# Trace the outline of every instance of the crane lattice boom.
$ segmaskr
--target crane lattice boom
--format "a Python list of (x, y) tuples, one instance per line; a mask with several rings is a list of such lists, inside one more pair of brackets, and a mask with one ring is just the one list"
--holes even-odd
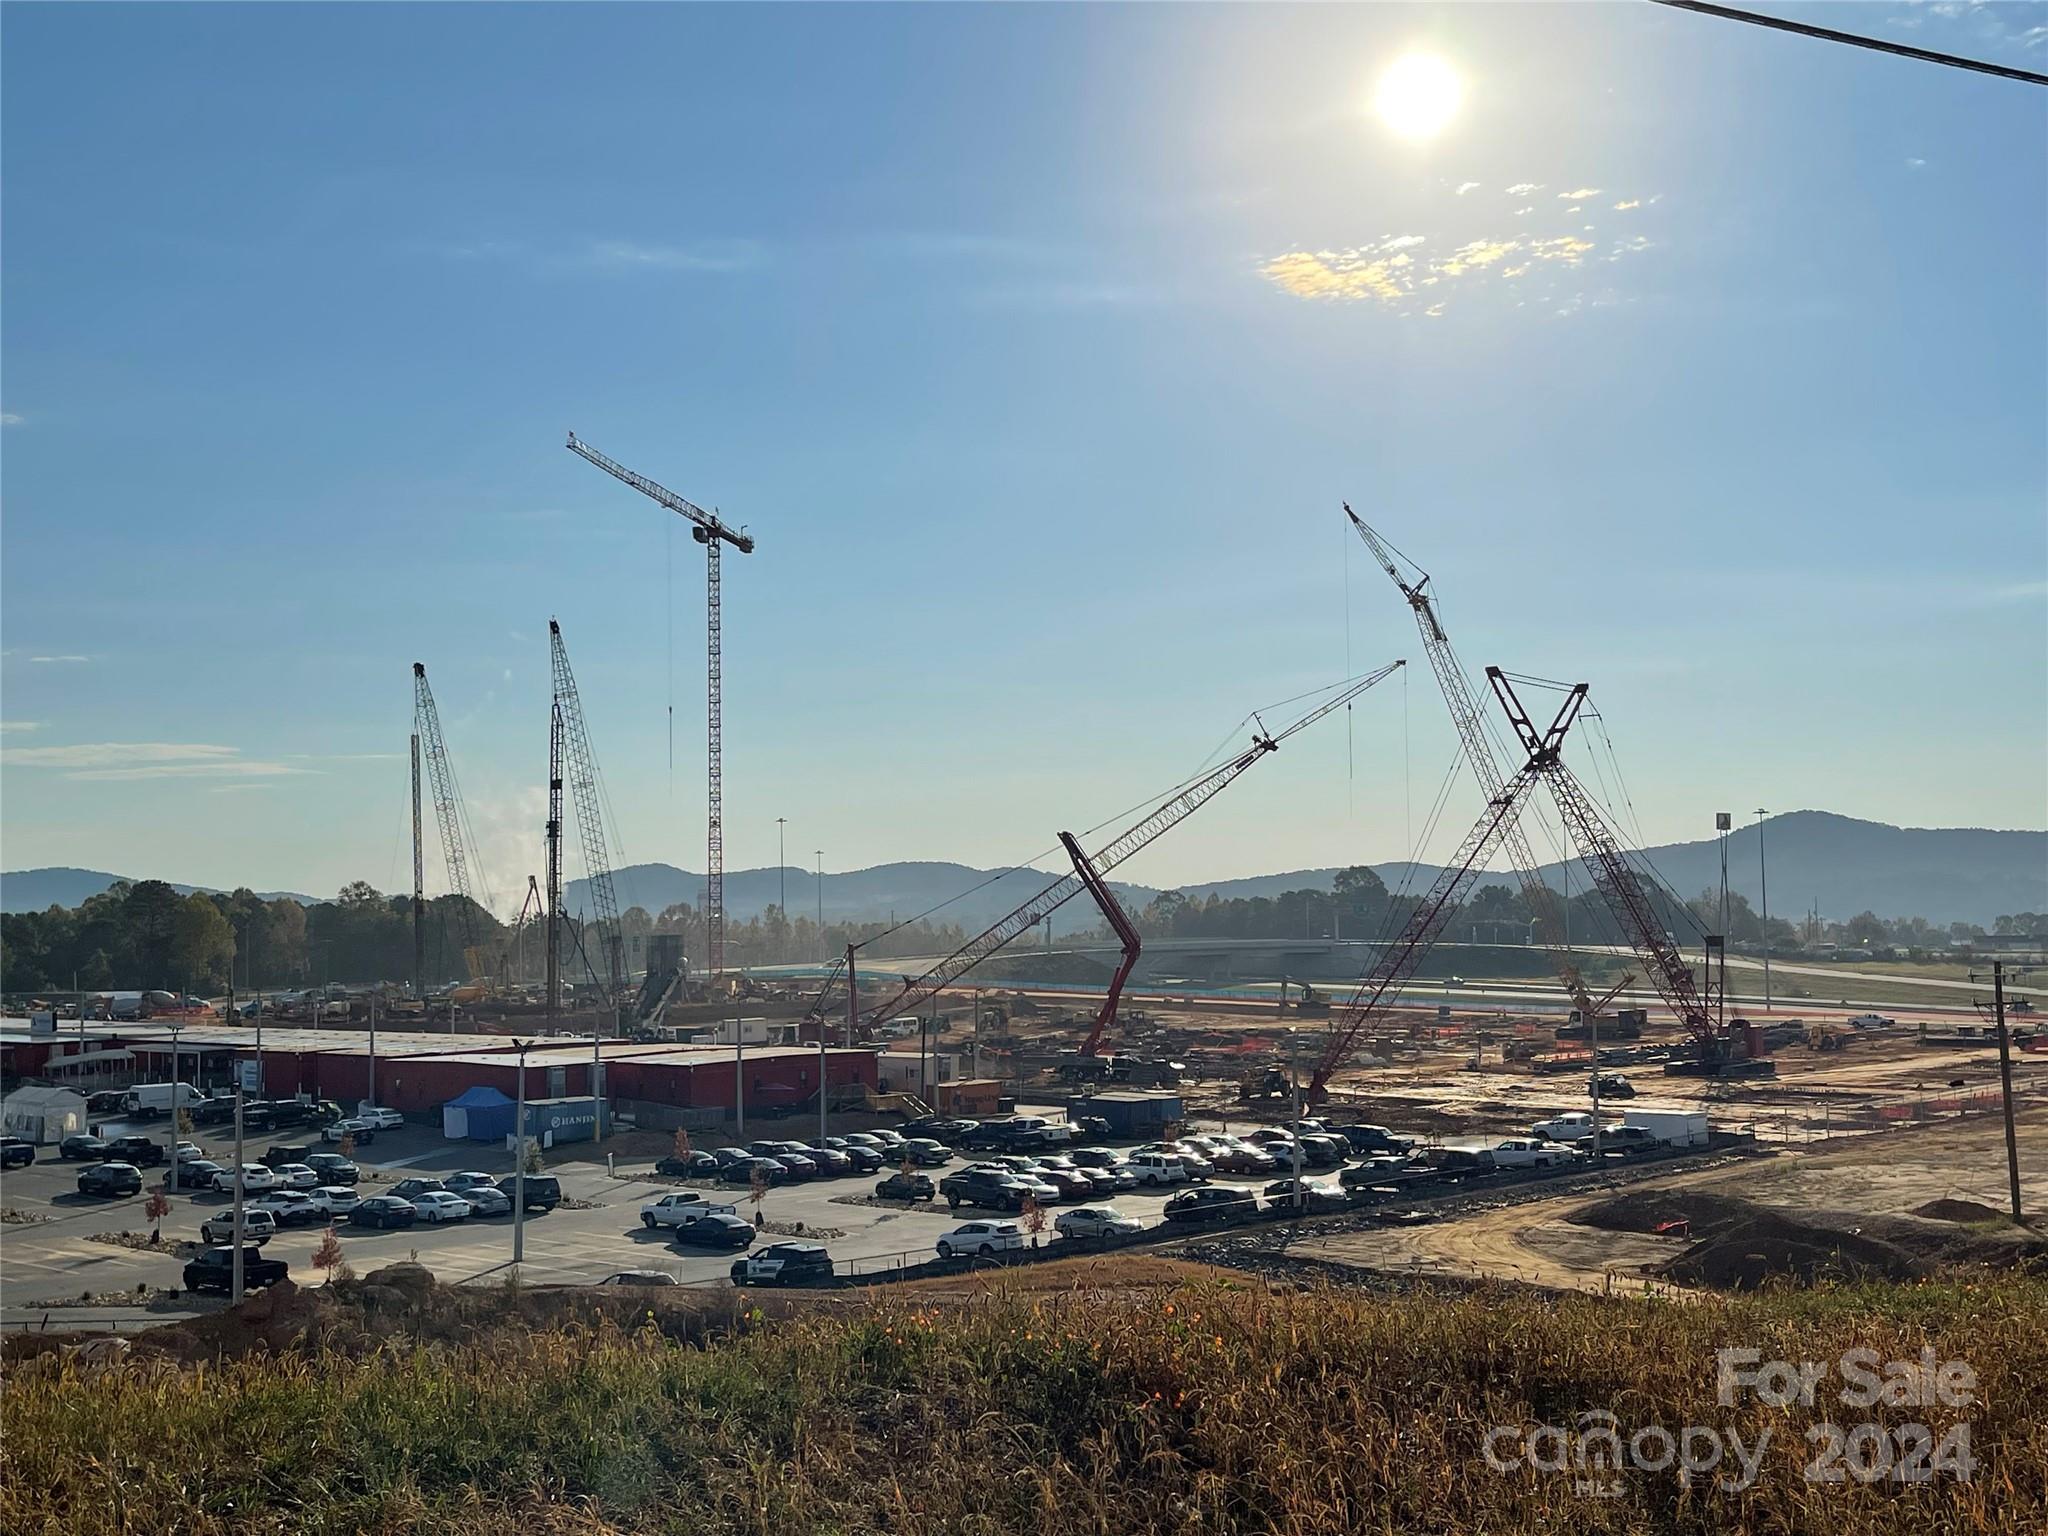
[[(424, 664), (416, 662), (413, 667), (415, 680), (415, 722), (429, 774), (451, 893), (460, 899), (458, 905), (466, 958), (473, 978), (478, 974), (481, 938), (475, 923), (476, 902), (470, 876), (471, 858), (460, 797)], [(479, 862), (476, 874), (477, 888), (483, 891), (485, 909), (492, 906), (488, 886)]]
[(558, 623), (550, 621), (554, 698), (560, 724), (564, 775), (575, 803), (579, 839), (599, 942), (606, 965), (605, 980), (615, 998), (623, 992), (626, 982), (619, 911), (609, 851), (598, 764), (590, 744), (580, 700)]
[(724, 969), (725, 910), (723, 903), (722, 792), (722, 662), (720, 566), (721, 548), (728, 543), (744, 554), (755, 549), (753, 537), (656, 482), (629, 469), (578, 440), (571, 431), (566, 444), (569, 449), (631, 487), (693, 523), (692, 536), (707, 549), (707, 703), (708, 781), (707, 864), (705, 917), (707, 936), (706, 968), (710, 976), (717, 977)]
[[(1227, 763), (1183, 786), (1087, 860), (1097, 876), (1103, 875), (1187, 817), (1284, 740), (1368, 690), (1404, 664), (1398, 660), (1362, 678), (1281, 731), (1268, 735), (1261, 729), (1248, 748)], [(870, 1024), (878, 1024), (915, 1009), (953, 984), (964, 974), (1037, 924), (1088, 887), (1078, 870), (1062, 876), (919, 977), (906, 978), (902, 992), (868, 1014)], [(850, 1010), (857, 1011), (858, 980), (850, 963), (847, 968)]]
[[(1501, 793), (1504, 781), (1466, 675), (1443, 628), (1427, 588), (1431, 578), (1425, 573), (1413, 584), (1405, 578), (1385, 541), (1345, 503), (1344, 510), (1355, 530), (1414, 611), (1423, 643), (1469, 764), (1489, 803)], [(1501, 840), (1557, 974), (1584, 1019), (1592, 1016), (1595, 1007), (1578, 969), (1563, 946), (1564, 924), (1555, 894), (1544, 881), (1517, 815), (1504, 829)]]

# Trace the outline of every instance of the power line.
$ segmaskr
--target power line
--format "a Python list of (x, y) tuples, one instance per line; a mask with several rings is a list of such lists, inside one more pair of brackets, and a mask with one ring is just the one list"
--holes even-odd
[(2048, 86), (2048, 75), (1986, 61), (1968, 58), (1709, 3), (1704, 0), (1651, 0), (1651, 3), (1791, 33), (1819, 40), (1844, 44), (1920, 61), (1978, 72), (2040, 86)]

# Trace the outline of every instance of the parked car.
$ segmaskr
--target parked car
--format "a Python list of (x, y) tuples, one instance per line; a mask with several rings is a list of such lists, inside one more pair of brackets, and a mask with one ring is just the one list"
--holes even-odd
[(309, 1155), (305, 1163), (319, 1175), (323, 1186), (352, 1185), (360, 1181), (360, 1170), (354, 1162), (338, 1154), (322, 1152)]
[(117, 1115), (125, 1112), (125, 1090), (103, 1090), (90, 1093), (86, 1096), (86, 1108), (89, 1115)]
[(922, 1173), (897, 1171), (880, 1180), (875, 1187), (875, 1196), (882, 1199), (909, 1200), (932, 1200), (935, 1196), (935, 1187), (931, 1177)]
[(878, 1142), (885, 1153), (890, 1149), (899, 1148), (906, 1139), (900, 1132), (890, 1128), (878, 1128), (865, 1134)]
[(418, 1219), (418, 1213), (412, 1203), (394, 1195), (381, 1195), (362, 1200), (349, 1214), (350, 1226), (358, 1228), (405, 1228), (413, 1226)]
[(394, 1197), (411, 1202), (426, 1194), (445, 1191), (447, 1186), (442, 1179), (420, 1176), (403, 1178), (389, 1191)]
[(1165, 1221), (1183, 1224), (1193, 1224), (1238, 1221), (1257, 1215), (1259, 1202), (1251, 1191), (1227, 1186), (1209, 1186), (1184, 1191), (1168, 1200), (1163, 1211)]
[(99, 1196), (118, 1196), (140, 1194), (142, 1186), (141, 1171), (130, 1163), (119, 1161), (107, 1161), (83, 1170), (76, 1179), (79, 1194)]
[(656, 1163), (654, 1171), (663, 1177), (715, 1177), (720, 1167), (718, 1160), (711, 1153), (694, 1150), (684, 1155), (664, 1157)]
[(115, 1139), (110, 1143), (105, 1156), (110, 1160), (118, 1160), (139, 1167), (160, 1165), (165, 1161), (165, 1153), (162, 1145), (149, 1137), (140, 1135), (126, 1135)]
[(1587, 1112), (1569, 1112), (1532, 1125), (1529, 1132), (1531, 1136), (1545, 1139), (1554, 1143), (1573, 1143), (1591, 1138), (1594, 1131), (1593, 1116)]
[(1276, 1165), (1275, 1160), (1268, 1151), (1249, 1143), (1218, 1138), (1210, 1153), (1210, 1159), (1217, 1171), (1232, 1174), (1256, 1174), (1270, 1173)]
[(1020, 1223), (1013, 1220), (979, 1219), (966, 1222), (939, 1237), (934, 1246), (939, 1259), (950, 1259), (959, 1254), (993, 1258), (997, 1253), (1024, 1249), (1026, 1245), (1025, 1235)]
[(402, 1128), (405, 1123), (403, 1114), (396, 1110), (369, 1105), (359, 1105), (355, 1117), (368, 1123), (376, 1130), (396, 1130)]
[(302, 1164), (316, 1149), (311, 1145), (293, 1145), (279, 1144), (268, 1149), (261, 1154), (258, 1160), (265, 1165), (274, 1169), (287, 1164)]
[(978, 1166), (1009, 1174), (1023, 1185), (1033, 1198), (1042, 1204), (1056, 1203), (1062, 1199), (1060, 1187), (1039, 1170), (1035, 1158), (1019, 1155), (1011, 1155)]
[(771, 1186), (787, 1183), (791, 1177), (788, 1169), (780, 1160), (763, 1157), (741, 1157), (727, 1163), (719, 1175), (722, 1182), (738, 1185), (751, 1185), (758, 1172)]
[(346, 1117), (329, 1122), (322, 1128), (321, 1137), (322, 1142), (336, 1144), (351, 1138), (357, 1145), (367, 1145), (375, 1141), (376, 1127), (367, 1120), (356, 1117)]
[(413, 1206), (420, 1219), (432, 1224), (467, 1220), (473, 1212), (470, 1204), (462, 1195), (444, 1189), (424, 1193), (413, 1200)]
[(937, 1140), (929, 1138), (913, 1138), (906, 1141), (899, 1151), (900, 1157), (919, 1167), (941, 1167), (952, 1161), (953, 1155), (949, 1149)]
[[(1304, 1214), (1322, 1214), (1345, 1211), (1350, 1208), (1349, 1196), (1340, 1188), (1303, 1180), (1300, 1187), (1299, 1210)], [(1266, 1206), (1274, 1210), (1296, 1210), (1295, 1185), (1292, 1179), (1274, 1181), (1265, 1188)]]
[(317, 1171), (308, 1164), (300, 1162), (275, 1165), (272, 1170), (285, 1187), (304, 1191), (316, 1187), (323, 1181)]
[[(245, 1245), (261, 1246), (278, 1232), (279, 1224), (274, 1213), (246, 1203), (243, 1214), (243, 1232)], [(209, 1245), (230, 1244), (234, 1241), (235, 1222), (232, 1210), (213, 1212), (203, 1223), (200, 1230), (202, 1242)]]
[(1101, 1186), (1085, 1172), (1076, 1168), (1059, 1166), (1054, 1164), (1042, 1164), (1036, 1171), (1036, 1177), (1055, 1186), (1060, 1201), (1089, 1200), (1114, 1188), (1112, 1179)]
[(672, 1191), (645, 1202), (640, 1206), (640, 1217), (644, 1227), (651, 1229), (660, 1226), (675, 1226), (702, 1216), (710, 1204), (700, 1191)]
[(110, 1143), (104, 1138), (90, 1133), (80, 1133), (64, 1137), (59, 1146), (59, 1157), (64, 1160), (103, 1160), (108, 1154)]
[(202, 1159), (206, 1156), (204, 1150), (199, 1144), (189, 1141), (180, 1141), (174, 1144), (173, 1153), (176, 1162), (181, 1164)]
[(350, 1217), (363, 1202), (363, 1198), (354, 1188), (338, 1185), (319, 1187), (307, 1193), (307, 1198), (315, 1204), (330, 1221)]
[(469, 1186), (455, 1193), (470, 1204), (472, 1215), (487, 1218), (512, 1214), (512, 1199), (494, 1185)]
[(1190, 1182), (1190, 1174), (1185, 1162), (1177, 1153), (1166, 1151), (1149, 1151), (1133, 1154), (1128, 1160), (1132, 1172), (1140, 1185), (1146, 1187), (1163, 1187)]
[(854, 1174), (866, 1174), (875, 1172), (888, 1165), (890, 1160), (877, 1148), (856, 1144), (850, 1144), (837, 1150), (848, 1159)]
[(782, 1151), (773, 1154), (765, 1160), (781, 1164), (791, 1182), (802, 1182), (814, 1179), (819, 1176), (819, 1165), (806, 1155)]
[(1505, 1168), (1547, 1168), (1567, 1161), (1571, 1154), (1567, 1149), (1557, 1143), (1539, 1138), (1504, 1138), (1491, 1148), (1494, 1165)]
[(745, 1159), (753, 1155), (740, 1148), (730, 1147), (722, 1147), (713, 1150), (711, 1154), (721, 1173), (733, 1162)]
[(1308, 1167), (1326, 1169), (1341, 1166), (1347, 1159), (1350, 1153), (1349, 1143), (1342, 1137), (1321, 1133), (1311, 1133), (1297, 1137), (1296, 1145), (1301, 1149)]
[(756, 1228), (729, 1208), (710, 1210), (695, 1220), (681, 1224), (674, 1230), (673, 1241), (681, 1246), (726, 1249), (744, 1248), (755, 1239)]
[(1636, 1091), (1631, 1081), (1624, 1075), (1617, 1073), (1603, 1073), (1589, 1079), (1589, 1092), (1595, 1085), (1601, 1098), (1618, 1099), (1634, 1098)]
[[(179, 1164), (175, 1170), (178, 1188), (187, 1191), (216, 1189), (218, 1176), (225, 1171), (221, 1165), (211, 1160), (201, 1159)], [(167, 1166), (161, 1180), (167, 1189), (171, 1186), (174, 1171)]]
[(1450, 1178), (1467, 1178), (1494, 1172), (1497, 1166), (1491, 1148), (1481, 1147), (1439, 1147), (1430, 1150), (1426, 1165), (1436, 1174)]
[(1031, 1196), (1030, 1188), (1006, 1169), (982, 1166), (964, 1169), (946, 1175), (938, 1184), (938, 1192), (954, 1210), (963, 1204), (1008, 1211), (1020, 1210), (1025, 1200)]
[(856, 1132), (847, 1134), (843, 1139), (848, 1145), (868, 1147), (879, 1152), (885, 1151), (888, 1145), (880, 1136), (871, 1132)]
[(467, 1170), (450, 1174), (440, 1181), (442, 1188), (466, 1195), (475, 1188), (484, 1187), (496, 1188), (497, 1177), (481, 1171)]
[(7, 1136), (0, 1138), (0, 1168), (6, 1168), (32, 1165), (35, 1160), (36, 1150), (34, 1144), (22, 1138)]
[(1054, 1228), (1064, 1238), (1072, 1240), (1101, 1240), (1132, 1235), (1143, 1230), (1142, 1224), (1126, 1216), (1109, 1206), (1084, 1206), (1061, 1212), (1055, 1219)]
[(1084, 1168), (1112, 1169), (1124, 1160), (1124, 1154), (1112, 1148), (1104, 1146), (1084, 1146), (1072, 1149), (1065, 1154), (1074, 1165)]
[(652, 1287), (674, 1286), (680, 1283), (675, 1276), (663, 1271), (647, 1270), (628, 1270), (609, 1275), (597, 1283), (605, 1286)]
[[(562, 1201), (560, 1181), (552, 1175), (529, 1174), (524, 1176), (512, 1175), (500, 1180), (497, 1187), (508, 1199), (523, 1202), (523, 1214), (529, 1214), (550, 1211)], [(523, 1196), (518, 1192), (523, 1181)]]
[(234, 1093), (224, 1093), (203, 1099), (190, 1106), (189, 1113), (194, 1126), (230, 1125), (234, 1117), (235, 1099)]
[[(234, 1251), (230, 1248), (210, 1248), (198, 1254), (184, 1266), (182, 1276), (185, 1289), (197, 1293), (216, 1291), (224, 1295), (232, 1295), (234, 1267)], [(242, 1256), (242, 1273), (245, 1290), (265, 1288), (287, 1278), (289, 1266), (286, 1260), (269, 1258), (245, 1246)]]
[(804, 1149), (804, 1155), (817, 1165), (823, 1177), (838, 1177), (850, 1175), (856, 1171), (852, 1159), (840, 1150), (822, 1146), (809, 1146)]
[(1344, 1168), (1339, 1174), (1339, 1185), (1346, 1188), (1368, 1187), (1402, 1174), (1411, 1167), (1406, 1158), (1389, 1155), (1368, 1156)]
[(817, 1243), (794, 1241), (772, 1244), (735, 1261), (730, 1272), (733, 1283), (743, 1285), (797, 1285), (830, 1281), (834, 1269), (828, 1251)]
[(245, 1215), (250, 1211), (264, 1211), (274, 1217), (279, 1227), (309, 1225), (326, 1220), (326, 1211), (310, 1197), (308, 1192), (294, 1188), (286, 1188), (272, 1191), (245, 1203)]
[[(280, 1187), (281, 1182), (275, 1172), (261, 1164), (242, 1164), (241, 1169), (244, 1196), (260, 1193)], [(224, 1168), (214, 1176), (213, 1186), (216, 1192), (233, 1194), (235, 1185), (235, 1169)]]
[(1656, 1133), (1645, 1127), (1625, 1125), (1601, 1132), (1600, 1143), (1603, 1155), (1613, 1155), (1624, 1158), (1633, 1158), (1662, 1151), (1666, 1144)]

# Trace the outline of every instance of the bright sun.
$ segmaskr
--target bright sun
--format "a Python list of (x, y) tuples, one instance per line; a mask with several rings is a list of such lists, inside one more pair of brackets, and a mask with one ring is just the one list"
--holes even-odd
[(1401, 137), (1417, 142), (1433, 138), (1450, 122), (1461, 106), (1465, 91), (1464, 80), (1445, 60), (1432, 54), (1412, 53), (1397, 60), (1381, 75), (1375, 92), (1374, 108), (1388, 127)]

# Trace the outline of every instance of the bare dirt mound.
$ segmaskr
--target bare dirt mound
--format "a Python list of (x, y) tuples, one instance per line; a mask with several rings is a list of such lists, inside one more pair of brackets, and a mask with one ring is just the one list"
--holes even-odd
[(1926, 1274), (1929, 1264), (1891, 1243), (1854, 1233), (1809, 1225), (1763, 1209), (1754, 1216), (1723, 1228), (1657, 1268), (1658, 1274), (1681, 1283), (1722, 1289), (1753, 1290), (1775, 1280), (1807, 1285), (1829, 1280), (1881, 1279), (1899, 1282)]
[(1577, 1210), (1565, 1218), (1575, 1223), (1615, 1231), (1657, 1234), (1675, 1226), (1684, 1229), (1676, 1234), (1700, 1239), (1714, 1236), (1753, 1219), (1768, 1209), (1753, 1202), (1689, 1187), (1653, 1188), (1635, 1189)]
[(283, 1353), (295, 1347), (316, 1319), (317, 1302), (287, 1278), (266, 1289), (247, 1296), (240, 1305), (139, 1333), (131, 1341), (136, 1358), (163, 1357), (181, 1364), (198, 1364), (258, 1353)]
[(1926, 1203), (1914, 1209), (1910, 1214), (1921, 1218), (1961, 1224), (2010, 1223), (2009, 1214), (1979, 1202), (1961, 1199), (1941, 1198)]

